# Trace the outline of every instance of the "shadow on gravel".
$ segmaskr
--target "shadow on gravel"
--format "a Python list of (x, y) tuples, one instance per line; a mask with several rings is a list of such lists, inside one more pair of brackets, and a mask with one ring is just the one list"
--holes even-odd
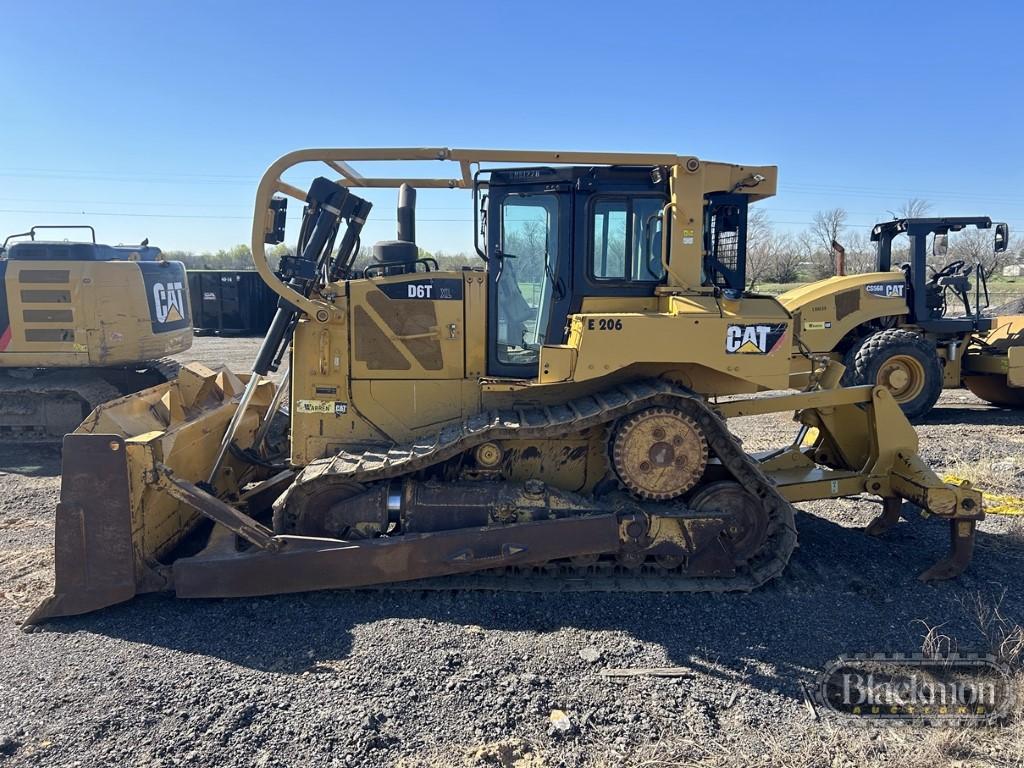
[(940, 406), (935, 408), (923, 417), (914, 421), (915, 425), (1020, 425), (1024, 424), (1024, 411), (998, 408), (992, 406), (980, 405), (978, 406)]
[(0, 473), (32, 477), (55, 477), (60, 475), (60, 449), (55, 446), (40, 446), (28, 444), (0, 444)]
[[(415, 653), (422, 664), (436, 663), (438, 655), (471, 644), (492, 647), (496, 658), (505, 658), (513, 645), (537, 667), (554, 671), (579, 664), (578, 649), (590, 645), (601, 646), (609, 666), (683, 666), (726, 681), (745, 676), (747, 684), (801, 698), (799, 684), (843, 652), (916, 652), (925, 630), (919, 619), (964, 639), (975, 635), (961, 602), (980, 592), (997, 595), (1019, 573), (1019, 554), (989, 543), (998, 535), (980, 533), (976, 564), (956, 582), (924, 585), (915, 576), (945, 552), (948, 528), (942, 524), (904, 522), (880, 540), (804, 512), (797, 517), (802, 543), (782, 578), (750, 594), (404, 592), (400, 591), (325, 592), (256, 599), (190, 601), (152, 595), (88, 616), (51, 622), (45, 631), (67, 633), (82, 631), (213, 658), (259, 671), (295, 674), (314, 669), (321, 660), (346, 660), (358, 641), (357, 656), (386, 668)], [(1020, 590), (1011, 590), (1003, 607), (1009, 617), (1024, 617)], [(498, 636), (489, 630), (517, 633)]]

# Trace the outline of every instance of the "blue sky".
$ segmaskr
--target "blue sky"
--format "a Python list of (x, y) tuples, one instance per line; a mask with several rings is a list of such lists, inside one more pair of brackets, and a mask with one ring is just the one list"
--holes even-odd
[[(255, 184), (269, 162), (289, 150), (306, 146), (436, 146), (672, 152), (723, 161), (780, 165), (779, 195), (764, 204), (779, 227), (800, 230), (818, 208), (845, 207), (853, 225), (867, 226), (911, 196), (929, 199), (936, 215), (989, 215), (1024, 233), (1024, 54), (1024, 11), (1018, 3), (686, 2), (374, 2), (33, 2), (6, 0), (0, 87), (0, 232), (7, 234), (37, 223), (93, 223), (106, 242), (137, 242), (144, 236), (166, 249), (204, 250), (247, 242)], [(469, 195), (440, 190), (420, 197), (419, 240), (428, 250), (471, 250)], [(368, 241), (393, 236), (394, 193), (378, 194)]]

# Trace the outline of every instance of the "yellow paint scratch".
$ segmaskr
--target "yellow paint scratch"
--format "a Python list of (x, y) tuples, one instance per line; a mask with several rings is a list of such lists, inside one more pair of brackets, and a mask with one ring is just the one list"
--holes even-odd
[[(989, 514), (1019, 516), (1024, 514), (1024, 498), (1006, 494), (1000, 494), (982, 491), (983, 498), (985, 506), (984, 511)], [(953, 475), (947, 475), (942, 478), (944, 482), (958, 485), (964, 482), (964, 479)]]

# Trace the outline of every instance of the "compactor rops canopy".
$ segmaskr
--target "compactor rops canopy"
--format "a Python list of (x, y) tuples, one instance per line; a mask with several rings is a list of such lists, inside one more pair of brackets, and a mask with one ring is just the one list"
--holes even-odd
[[(750, 590), (781, 574), (796, 543), (793, 503), (852, 495), (880, 499), (883, 511), (868, 530), (878, 534), (896, 523), (905, 499), (950, 525), (953, 549), (923, 577), (952, 578), (968, 564), (982, 507), (978, 491), (941, 482), (917, 454), (917, 436), (885, 387), (836, 388), (843, 368), (825, 356), (811, 361), (800, 391), (790, 390), (791, 356), (798, 352), (792, 315), (775, 299), (744, 290), (747, 206), (775, 192), (776, 168), (708, 162), (684, 155), (419, 149), (309, 149), (286, 155), (270, 167), (257, 188), (252, 248), (257, 270), (282, 301), (251, 372), (241, 375), (190, 364), (175, 381), (99, 408), (65, 442), (61, 502), (57, 512), (56, 592), (30, 620), (86, 612), (150, 591), (170, 590), (180, 597), (222, 597), (389, 584), (418, 588), (705, 591)], [(415, 188), (449, 188), (471, 192), (478, 266), (445, 273), (415, 243)], [(777, 412), (796, 413), (793, 441), (769, 453), (747, 454), (730, 429), (730, 418)], [(362, 228), (372, 209), (366, 189), (400, 189), (397, 239), (375, 244), (371, 264), (356, 264)], [(295, 252), (272, 271), (264, 248), (285, 241), (289, 197), (303, 203)], [(451, 177), (411, 177), (405, 169), (414, 160), (456, 167)], [(359, 161), (400, 161), (403, 171), (383, 178), (358, 172)]]

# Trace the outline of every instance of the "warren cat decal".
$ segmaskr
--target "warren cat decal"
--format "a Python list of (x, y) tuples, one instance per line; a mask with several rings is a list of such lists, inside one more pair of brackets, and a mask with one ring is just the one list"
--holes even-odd
[(726, 352), (732, 354), (767, 354), (772, 352), (779, 344), (785, 335), (787, 324), (769, 324), (729, 325), (727, 328), (725, 346)]
[(904, 282), (887, 282), (885, 283), (873, 283), (865, 286), (866, 292), (874, 296), (886, 298), (905, 298), (906, 286)]
[(347, 413), (348, 407), (347, 402), (339, 401), (330, 401), (301, 399), (296, 402), (296, 412), (305, 413), (334, 414), (337, 418)]
[(191, 324), (186, 277), (183, 265), (171, 262), (137, 262), (144, 279), (153, 333), (160, 333), (187, 328)]

